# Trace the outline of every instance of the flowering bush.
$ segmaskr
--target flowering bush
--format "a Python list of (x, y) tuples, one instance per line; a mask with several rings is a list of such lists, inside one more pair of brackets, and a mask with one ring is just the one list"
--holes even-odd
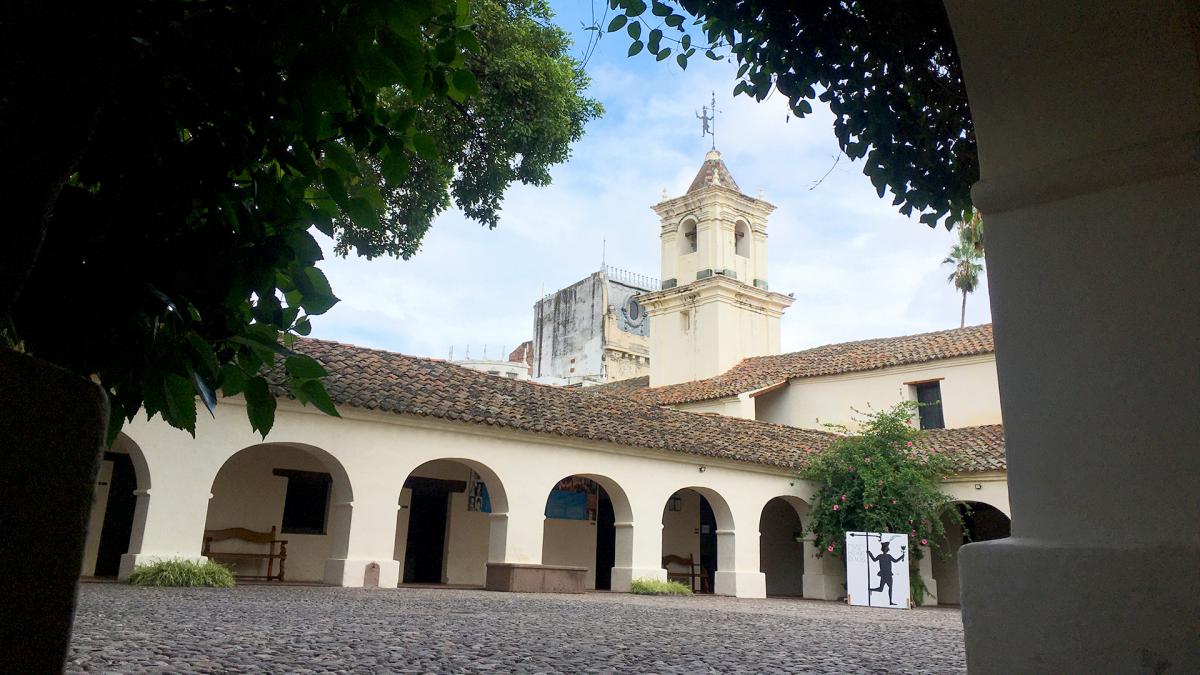
[[(960, 517), (958, 510), (949, 508), (952, 500), (938, 489), (938, 480), (951, 472), (948, 458), (934, 448), (916, 443), (921, 433), (910, 425), (917, 409), (916, 402), (906, 402), (888, 410), (867, 415), (860, 430), (853, 432), (843, 426), (830, 426), (845, 436), (814, 456), (801, 477), (821, 484), (812, 504), (812, 513), (807, 528), (814, 536), (817, 556), (844, 554), (846, 531), (896, 532), (908, 534), (910, 539), (937, 550), (946, 539), (942, 515), (952, 518)], [(916, 561), (922, 557), (922, 549), (911, 545), (909, 561), (915, 572), (909, 576), (919, 586), (921, 577), (915, 571)], [(924, 587), (914, 588), (914, 598), (918, 599)]]

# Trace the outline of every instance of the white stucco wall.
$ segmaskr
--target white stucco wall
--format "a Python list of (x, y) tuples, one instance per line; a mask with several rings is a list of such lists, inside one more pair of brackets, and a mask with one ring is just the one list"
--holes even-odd
[(597, 538), (597, 524), (587, 520), (574, 520), (545, 518), (544, 523), (542, 564), (587, 567), (586, 584), (588, 588), (595, 589), (595, 573)]
[(944, 420), (947, 428), (954, 428), (1001, 423), (1000, 406), (994, 355), (989, 354), (855, 373), (790, 380), (787, 386), (754, 398), (758, 420), (806, 428), (819, 429), (823, 423), (852, 424), (853, 410), (885, 409), (900, 402), (914, 399), (913, 387), (904, 383), (940, 378)]

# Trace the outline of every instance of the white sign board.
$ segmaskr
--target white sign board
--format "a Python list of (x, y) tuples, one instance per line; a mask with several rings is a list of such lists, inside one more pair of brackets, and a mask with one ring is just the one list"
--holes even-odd
[(846, 543), (847, 588), (849, 604), (854, 605), (900, 609), (910, 608), (909, 562), (908, 536), (903, 534), (868, 532), (847, 532)]

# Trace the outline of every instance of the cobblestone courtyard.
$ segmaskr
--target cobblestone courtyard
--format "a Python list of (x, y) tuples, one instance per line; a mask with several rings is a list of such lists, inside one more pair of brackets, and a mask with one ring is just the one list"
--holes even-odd
[(251, 586), (229, 589), (144, 589), (112, 584), (82, 585), (68, 672), (115, 672), (625, 672), (962, 672), (966, 670), (959, 610), (923, 609), (910, 612), (854, 609), (835, 603), (795, 600), (740, 600), (714, 597), (656, 598), (618, 594), (524, 595), (465, 590), (403, 588), (395, 590)]

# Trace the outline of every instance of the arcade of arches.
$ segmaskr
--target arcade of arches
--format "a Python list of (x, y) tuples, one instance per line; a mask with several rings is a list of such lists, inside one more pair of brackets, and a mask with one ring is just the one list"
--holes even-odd
[[(704, 592), (743, 597), (784, 596), (837, 600), (844, 595), (841, 561), (818, 557), (802, 531), (814, 487), (786, 471), (665, 453), (617, 453), (564, 440), (554, 443), (518, 435), (374, 416), (347, 423), (284, 403), (267, 442), (250, 435), (238, 406), (224, 404), (195, 440), (158, 422), (132, 423), (107, 455), (98, 482), (83, 570), (85, 576), (126, 576), (137, 563), (166, 558), (200, 559), (207, 531), (235, 528), (268, 533), (285, 542), (284, 580), (348, 585), (440, 584), (514, 590), (627, 590), (633, 578), (674, 578)], [(951, 531), (954, 542), (1007, 536), (1007, 504), (972, 503), (967, 532)], [(221, 558), (220, 554), (262, 552), (263, 544), (234, 539), (212, 544), (213, 557), (232, 566), (244, 578), (267, 577), (265, 559)], [(932, 561), (922, 571), (940, 603), (958, 603), (957, 565), (954, 557)], [(946, 483), (951, 494), (979, 493), (979, 485)]]

